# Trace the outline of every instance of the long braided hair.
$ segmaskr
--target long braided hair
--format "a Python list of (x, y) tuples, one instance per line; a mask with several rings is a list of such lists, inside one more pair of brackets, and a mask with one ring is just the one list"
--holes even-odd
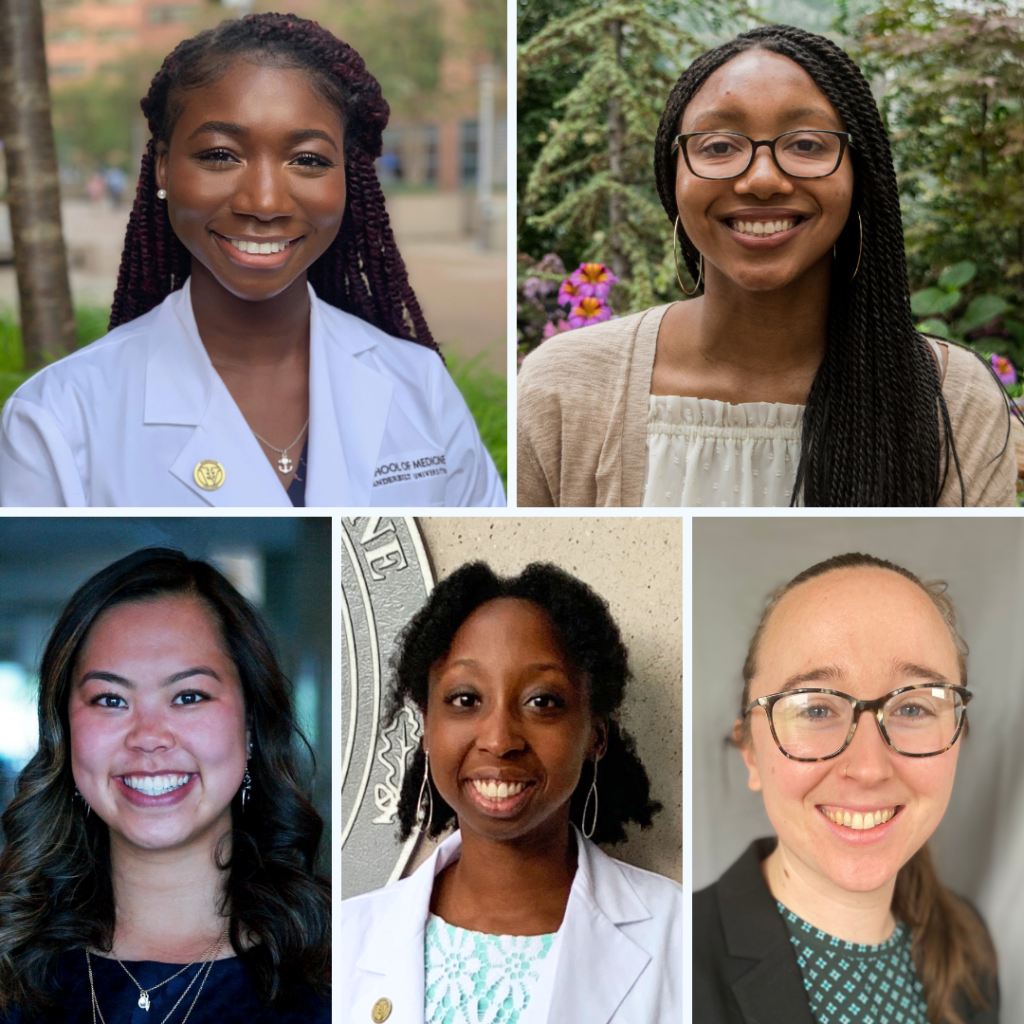
[(181, 286), (191, 271), (191, 255), (172, 230), (165, 203), (157, 199), (155, 177), (157, 142), (168, 144), (183, 106), (183, 93), (217, 81), (232, 58), (243, 56), (272, 66), (305, 70), (318, 92), (339, 109), (345, 125), (344, 146), (347, 198), (342, 224), (334, 242), (308, 269), (308, 278), (319, 298), (393, 335), (438, 351), (408, 279), (406, 269), (394, 239), (374, 163), (382, 149), (382, 134), (391, 113), (378, 84), (354, 49), (314, 22), (289, 14), (255, 14), (227, 21), (180, 43), (165, 59), (141, 105), (152, 134), (143, 157), (136, 197), (129, 221), (110, 321), (110, 329), (144, 314)]
[[(960, 474), (948, 413), (936, 364), (928, 345), (915, 330), (910, 305), (898, 191), (888, 138), (867, 81), (855, 63), (830, 40), (792, 26), (775, 25), (756, 28), (698, 57), (681, 75), (668, 99), (659, 125), (655, 148), (656, 181), (663, 207), (673, 224), (678, 214), (675, 192), (676, 166), (671, 147), (686, 107), (711, 74), (738, 54), (757, 47), (788, 57), (805, 70), (840, 115), (853, 139), (854, 196), (850, 216), (837, 242), (838, 270), (831, 278), (826, 351), (810, 389), (802, 419), (801, 452), (792, 502), (813, 506), (935, 506), (951, 468)], [(682, 229), (680, 243), (689, 272), (697, 280), (699, 252)], [(864, 237), (859, 269), (851, 282), (861, 245), (858, 214)]]

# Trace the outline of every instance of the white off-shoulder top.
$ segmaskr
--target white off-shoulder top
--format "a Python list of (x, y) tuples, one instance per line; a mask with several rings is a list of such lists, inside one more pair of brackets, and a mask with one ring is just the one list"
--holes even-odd
[(789, 506), (791, 500), (800, 454), (800, 428), (803, 406), (762, 402), (733, 405), (717, 400), (678, 396), (651, 396), (646, 429), (647, 451), (643, 507), (725, 507)]

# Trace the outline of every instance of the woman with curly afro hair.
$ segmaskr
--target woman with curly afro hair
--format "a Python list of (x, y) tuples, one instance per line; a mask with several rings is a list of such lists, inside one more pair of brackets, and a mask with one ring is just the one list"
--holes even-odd
[(573, 1021), (673, 1021), (682, 1019), (682, 900), (680, 887), (668, 879), (609, 857), (596, 844), (625, 842), (629, 823), (648, 828), (660, 806), (651, 799), (647, 774), (617, 717), (630, 675), (627, 650), (605, 601), (579, 580), (551, 564), (532, 563), (518, 577), (500, 578), (484, 562), (466, 564), (439, 584), (405, 630), (395, 657), (390, 718), (410, 704), (423, 716), (423, 739), (404, 778), (398, 814), (401, 834), (437, 837), (457, 826), (415, 873), (392, 886), (343, 901), (340, 997), (345, 1021), (384, 1020), (391, 1011), (410, 1024)]
[(36, 374), (6, 403), (0, 433), (0, 504), (27, 506), (387, 506), (504, 505), (501, 481), (428, 329), (394, 240), (374, 164), (390, 112), (378, 85), (355, 50), (315, 23), (292, 15), (258, 14), (227, 22), (184, 41), (165, 59), (141, 105), (152, 133), (144, 155), (107, 336)]
[(684, 70), (667, 98), (653, 148), (654, 175), (676, 256), (680, 295), (697, 296), (552, 338), (527, 358), (519, 379), (518, 503), (522, 506), (1004, 506), (1016, 504), (1016, 424), (1005, 394), (984, 360), (967, 347), (918, 333), (910, 306), (898, 187), (887, 133), (868, 83), (855, 63), (832, 41), (790, 25), (758, 27), (700, 55)]

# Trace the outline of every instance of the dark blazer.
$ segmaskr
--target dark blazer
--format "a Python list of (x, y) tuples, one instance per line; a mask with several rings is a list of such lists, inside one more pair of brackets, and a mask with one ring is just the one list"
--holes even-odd
[[(696, 1024), (815, 1024), (801, 974), (785, 923), (761, 873), (761, 861), (775, 849), (776, 838), (756, 840), (717, 882), (693, 895), (693, 1019)], [(992, 979), (989, 986), (982, 986), (991, 1007), (985, 1011), (969, 1005), (965, 999), (958, 1001), (957, 1010), (967, 1024), (998, 1024), (999, 993), (997, 979)]]

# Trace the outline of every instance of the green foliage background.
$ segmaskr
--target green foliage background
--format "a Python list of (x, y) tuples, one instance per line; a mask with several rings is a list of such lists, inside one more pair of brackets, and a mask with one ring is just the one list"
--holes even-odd
[[(851, 54), (866, 73), (889, 131), (900, 186), (911, 291), (944, 293), (915, 301), (915, 311), (935, 332), (969, 341), (985, 352), (999, 352), (1024, 367), (1024, 16), (1019, 5), (991, 0), (773, 0), (758, 5), (716, 0), (602, 0), (585, 4), (563, 0), (519, 0), (519, 58), (519, 249), (534, 259), (554, 251), (570, 270), (583, 259), (609, 263), (608, 196), (614, 187), (628, 195), (627, 275), (611, 296), (618, 314), (681, 297), (671, 262), (671, 231), (654, 190), (653, 143), (658, 119), (673, 81), (696, 54), (760, 23), (786, 22), (828, 35)], [(621, 182), (608, 181), (609, 100), (615, 95), (627, 111), (627, 157)], [(630, 41), (618, 66), (611, 57), (607, 26), (613, 18), (627, 26)], [(945, 289), (951, 275), (963, 277), (952, 293)]]

